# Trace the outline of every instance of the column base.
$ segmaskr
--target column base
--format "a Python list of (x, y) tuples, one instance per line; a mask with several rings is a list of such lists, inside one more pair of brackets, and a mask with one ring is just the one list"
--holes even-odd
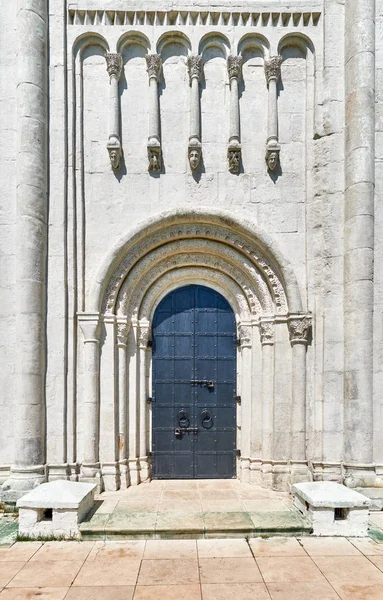
[(344, 464), (344, 485), (351, 488), (375, 487), (377, 482), (377, 477), (375, 465), (357, 464)]
[(128, 467), (130, 483), (131, 486), (137, 486), (140, 482), (140, 472), (137, 459), (129, 459), (128, 462)]
[(101, 468), (101, 473), (103, 484), (103, 491), (117, 491), (120, 487), (120, 478), (119, 463), (115, 462), (109, 463), (102, 463)]
[(119, 460), (120, 481), (120, 490), (126, 490), (130, 485), (130, 478), (128, 465), (128, 461), (125, 459), (120, 461)]
[(313, 478), (312, 479), (312, 474), (308, 464), (306, 461), (291, 461), (290, 466), (290, 475), (289, 482), (290, 486), (291, 486), (297, 483), (307, 482), (311, 482)]
[(78, 480), (82, 482), (91, 483), (98, 486), (97, 487), (96, 493), (101, 493), (103, 490), (103, 484), (100, 467), (100, 463), (92, 463), (94, 464), (86, 463), (82, 463), (80, 470), (80, 474)]
[(150, 458), (148, 457), (140, 457), (139, 460), (139, 465), (140, 473), (139, 477), (141, 483), (146, 482), (150, 480), (151, 473), (151, 469)]
[(11, 468), (10, 476), (3, 484), (1, 487), (0, 497), (2, 502), (6, 504), (15, 504), (17, 500), (36, 487), (46, 481), (46, 468), (43, 464), (38, 466), (20, 467), (15, 466)]
[(332, 463), (312, 462), (313, 481), (330, 481), (339, 483), (343, 483), (343, 471), (342, 467), (340, 463)]
[(67, 462), (63, 464), (53, 465), (47, 465), (47, 481), (64, 480), (69, 480), (71, 472), (70, 466)]

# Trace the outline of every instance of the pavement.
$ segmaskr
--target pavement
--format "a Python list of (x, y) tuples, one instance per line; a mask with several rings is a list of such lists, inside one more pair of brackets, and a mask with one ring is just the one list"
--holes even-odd
[(315, 538), (306, 536), (301, 538), (287, 537), (240, 539), (155, 540), (76, 542), (18, 542), (8, 548), (0, 548), (0, 600), (232, 600), (373, 600), (383, 600), (383, 544), (368, 538)]

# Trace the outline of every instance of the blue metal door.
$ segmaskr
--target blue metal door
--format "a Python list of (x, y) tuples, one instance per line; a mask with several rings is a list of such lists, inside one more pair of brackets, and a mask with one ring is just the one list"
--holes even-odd
[(153, 323), (153, 428), (152, 444), (153, 477), (159, 479), (176, 478), (183, 479), (235, 478), (236, 450), (236, 330), (234, 314), (227, 301), (218, 293), (204, 286), (190, 285), (174, 290), (162, 300), (155, 312)]

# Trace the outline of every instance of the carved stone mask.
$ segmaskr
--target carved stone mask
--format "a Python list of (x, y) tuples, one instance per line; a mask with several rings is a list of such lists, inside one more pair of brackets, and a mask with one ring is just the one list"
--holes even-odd
[(110, 153), (110, 160), (112, 168), (115, 170), (119, 168), (119, 154), (117, 150), (111, 150)]
[(200, 160), (200, 151), (197, 149), (193, 149), (189, 151), (189, 160), (190, 166), (193, 171), (196, 170), (199, 164)]
[(273, 172), (276, 168), (278, 164), (278, 152), (274, 151), (268, 153), (267, 160), (268, 169)]
[(239, 151), (234, 150), (229, 152), (229, 171), (232, 173), (237, 173), (239, 172), (240, 160), (240, 155)]
[(149, 156), (149, 171), (154, 172), (159, 172), (161, 167), (159, 161), (159, 157), (156, 152), (152, 151), (150, 151)]

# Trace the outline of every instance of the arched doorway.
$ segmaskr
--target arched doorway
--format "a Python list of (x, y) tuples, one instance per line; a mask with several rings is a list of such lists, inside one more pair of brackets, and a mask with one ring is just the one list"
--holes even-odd
[(236, 477), (236, 325), (233, 310), (223, 296), (214, 290), (201, 285), (188, 285), (171, 291), (160, 303), (155, 311), (152, 328), (153, 402), (152, 425), (152, 462), (154, 478), (202, 479), (231, 478)]

